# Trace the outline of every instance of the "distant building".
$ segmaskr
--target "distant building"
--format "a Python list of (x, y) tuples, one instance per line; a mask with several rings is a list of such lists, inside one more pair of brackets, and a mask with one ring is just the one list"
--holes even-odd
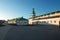
[(8, 24), (12, 24), (21, 25), (28, 25), (28, 20), (22, 17), (14, 19), (11, 20), (8, 20)]
[(38, 16), (35, 15), (34, 8), (32, 14), (32, 15), (33, 16), (28, 19), (29, 20), (29, 24), (41, 24), (50, 25), (48, 24), (55, 25), (60, 25), (60, 11), (57, 11), (45, 14)]
[(22, 17), (20, 18), (16, 18), (16, 24), (19, 25), (28, 25), (28, 20)]
[(0, 20), (0, 25), (4, 25), (2, 24), (6, 21), (4, 20)]
[(7, 24), (16, 24), (16, 19), (10, 19), (12, 20), (7, 20)]

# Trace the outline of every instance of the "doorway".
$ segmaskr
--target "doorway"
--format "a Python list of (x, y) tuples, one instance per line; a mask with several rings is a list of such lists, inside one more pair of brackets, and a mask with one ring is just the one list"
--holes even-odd
[(59, 22), (59, 29), (60, 27), (60, 20)]

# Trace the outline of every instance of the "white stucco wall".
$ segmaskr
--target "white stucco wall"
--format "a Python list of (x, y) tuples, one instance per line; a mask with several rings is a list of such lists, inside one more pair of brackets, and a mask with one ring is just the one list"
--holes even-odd
[(28, 25), (28, 21), (16, 21), (16, 24), (19, 25)]
[[(36, 22), (38, 21), (43, 22), (43, 21), (47, 22), (43, 24), (49, 23), (47, 24), (58, 25), (59, 25), (60, 17), (58, 18), (50, 18), (46, 19), (34, 20), (33, 21), (29, 20), (30, 21), (32, 21), (28, 23), (31, 23), (32, 25), (32, 22)], [(54, 22), (55, 20), (56, 22), (57, 23)], [(51, 21), (52, 21), (52, 22), (51, 23)]]
[[(33, 23), (39, 21), (41, 22), (45, 21), (46, 23), (41, 23), (44, 24), (48, 23), (49, 24), (55, 25), (59, 25), (60, 17), (52, 18), (42, 19), (38, 19), (41, 18), (52, 17), (56, 16), (60, 16), (60, 12), (56, 12), (52, 14), (42, 15), (44, 16), (39, 16), (33, 19), (37, 19), (38, 20), (33, 20), (31, 19), (33, 18), (29, 19), (29, 24), (32, 24), (33, 21)], [(54, 22), (55, 20), (56, 22), (57, 23)], [(35, 23), (35, 24), (36, 24), (37, 23)], [(39, 24), (40, 24), (40, 23), (39, 22)]]

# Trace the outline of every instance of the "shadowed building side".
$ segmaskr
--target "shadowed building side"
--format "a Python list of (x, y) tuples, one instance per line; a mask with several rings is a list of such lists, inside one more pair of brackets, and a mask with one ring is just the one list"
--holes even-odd
[(5, 20), (0, 20), (0, 25), (4, 25)]
[(28, 25), (28, 19), (26, 19), (22, 17), (20, 18), (16, 18), (16, 24), (19, 25)]
[(24, 17), (21, 17), (13, 19), (7, 21), (8, 24), (12, 24), (21, 25), (28, 25), (28, 19), (22, 18)]

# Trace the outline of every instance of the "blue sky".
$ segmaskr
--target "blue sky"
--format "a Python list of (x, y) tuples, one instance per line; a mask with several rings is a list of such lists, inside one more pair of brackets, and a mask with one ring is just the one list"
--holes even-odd
[(0, 21), (2, 19), (6, 19), (4, 20), (9, 19), (20, 17), (23, 16), (25, 18), (29, 18), (30, 17), (32, 12), (32, 8), (35, 8), (35, 12), (37, 16), (38, 15), (45, 14), (46, 13), (55, 11), (60, 10), (60, 0), (0, 0)]

